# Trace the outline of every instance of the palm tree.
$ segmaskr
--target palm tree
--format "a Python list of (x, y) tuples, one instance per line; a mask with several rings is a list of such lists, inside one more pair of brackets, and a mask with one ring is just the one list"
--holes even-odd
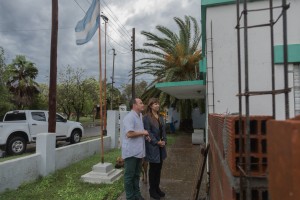
[(154, 85), (159, 82), (169, 82), (180, 81), (195, 80), (197, 71), (202, 55), (201, 49), (198, 47), (201, 39), (201, 34), (196, 19), (190, 16), (185, 16), (183, 20), (176, 17), (174, 19), (179, 28), (178, 35), (166, 27), (158, 25), (156, 28), (163, 36), (159, 36), (150, 32), (142, 31), (141, 34), (147, 37), (148, 42), (144, 43), (145, 48), (136, 50), (149, 56), (139, 60), (140, 66), (136, 67), (136, 75), (146, 74), (150, 74), (155, 77), (154, 81), (150, 83), (149, 88), (143, 95), (143, 101), (151, 97), (159, 97), (162, 106), (167, 106), (174, 105), (180, 110), (181, 116), (181, 129), (189, 130), (192, 129), (192, 124), (191, 115), (192, 107), (195, 102), (194, 100), (179, 100), (164, 93), (155, 88)]
[(38, 70), (35, 66), (35, 64), (31, 62), (26, 60), (25, 56), (19, 55), (18, 54), (14, 60), (13, 60), (11, 64), (9, 64), (7, 69), (9, 74), (9, 78), (7, 82), (7, 85), (14, 96), (14, 100), (16, 104), (18, 109), (23, 109), (25, 105), (26, 106), (30, 105), (35, 95), (39, 93), (38, 84), (38, 83), (34, 81), (37, 76), (38, 72)]

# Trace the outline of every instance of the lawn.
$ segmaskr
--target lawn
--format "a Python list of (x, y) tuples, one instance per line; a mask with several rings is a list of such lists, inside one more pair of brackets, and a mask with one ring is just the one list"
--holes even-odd
[[(117, 199), (124, 190), (123, 183), (123, 177), (119, 180), (111, 184), (91, 184), (83, 182), (80, 179), (81, 176), (86, 173), (91, 171), (92, 166), (100, 162), (101, 158), (102, 157), (98, 154), (90, 157), (61, 170), (56, 171), (55, 173), (48, 176), (29, 183), (24, 184), (16, 190), (11, 190), (0, 194), (0, 199), (11, 200), (26, 200), (30, 199), (39, 200), (88, 200), (103, 199), (112, 200)], [(116, 149), (105, 153), (104, 162), (109, 162), (114, 165), (117, 157), (120, 156), (121, 152), (119, 149)]]
[[(92, 166), (100, 162), (101, 158), (100, 154), (97, 154), (78, 162), (66, 168), (59, 170), (52, 174), (48, 176), (29, 183), (25, 183), (16, 190), (12, 190), (6, 191), (0, 194), (0, 199), (7, 200), (26, 200), (30, 199), (37, 200), (93, 200), (97, 199), (102, 200), (115, 200), (122, 194), (124, 190), (123, 181), (123, 177), (119, 180), (111, 184), (91, 184), (80, 181), (80, 177), (84, 174), (91, 171)], [(115, 149), (105, 153), (104, 158), (105, 162), (109, 162), (114, 165), (117, 157), (121, 155), (121, 149)], [(176, 135), (171, 135), (167, 134), (168, 142), (168, 147), (175, 143)]]

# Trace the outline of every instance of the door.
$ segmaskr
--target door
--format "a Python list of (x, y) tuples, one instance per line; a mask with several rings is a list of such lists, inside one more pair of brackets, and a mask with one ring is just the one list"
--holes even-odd
[(67, 136), (69, 125), (69, 124), (65, 118), (58, 114), (56, 114), (56, 132), (58, 137)]
[(31, 136), (34, 138), (36, 138), (36, 135), (40, 133), (47, 133), (48, 131), (48, 121), (47, 123), (45, 112), (41, 111), (35, 111), (30, 113), (31, 116), (31, 120), (29, 121), (29, 125)]

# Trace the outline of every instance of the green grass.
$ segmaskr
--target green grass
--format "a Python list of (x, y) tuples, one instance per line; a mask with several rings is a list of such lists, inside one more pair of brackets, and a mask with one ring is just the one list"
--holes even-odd
[[(97, 199), (102, 200), (115, 200), (124, 192), (123, 177), (112, 184), (91, 184), (80, 181), (81, 176), (91, 171), (93, 165), (98, 164), (101, 160), (101, 156), (97, 154), (78, 162), (66, 168), (59, 170), (52, 174), (32, 182), (23, 184), (16, 190), (9, 190), (0, 194), (0, 199), (11, 200), (26, 200), (30, 199), (37, 200), (93, 200)], [(105, 162), (109, 162), (114, 165), (117, 157), (121, 155), (121, 149), (115, 149), (108, 152), (105, 152), (104, 157)], [(167, 134), (168, 143), (168, 147), (174, 144), (176, 140), (176, 135)], [(13, 156), (6, 159), (12, 159), (17, 157)]]
[(174, 144), (176, 139), (176, 136), (174, 134), (170, 135), (172, 134), (167, 134), (167, 146), (170, 146)]
[[(43, 200), (51, 200), (55, 199), (64, 200), (88, 200), (103, 199), (112, 200), (117, 199), (124, 190), (123, 183), (123, 177), (119, 180), (111, 184), (91, 184), (83, 182), (80, 179), (81, 176), (91, 171), (93, 165), (98, 164), (101, 160), (101, 156), (98, 154), (90, 157), (72, 165), (64, 169), (56, 171), (56, 172), (48, 176), (29, 183), (24, 184), (16, 190), (10, 190), (0, 194), (0, 199), (11, 200), (26, 200), (30, 199)], [(116, 149), (105, 153), (104, 161), (109, 162), (114, 165), (117, 157), (120, 156), (121, 152), (119, 149)]]

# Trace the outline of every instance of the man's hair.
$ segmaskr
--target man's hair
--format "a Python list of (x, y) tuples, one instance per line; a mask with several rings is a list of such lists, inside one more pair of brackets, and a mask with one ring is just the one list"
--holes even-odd
[(134, 104), (138, 103), (136, 102), (136, 98), (132, 99), (130, 99), (129, 104), (130, 109), (134, 108), (133, 107), (133, 103)]

